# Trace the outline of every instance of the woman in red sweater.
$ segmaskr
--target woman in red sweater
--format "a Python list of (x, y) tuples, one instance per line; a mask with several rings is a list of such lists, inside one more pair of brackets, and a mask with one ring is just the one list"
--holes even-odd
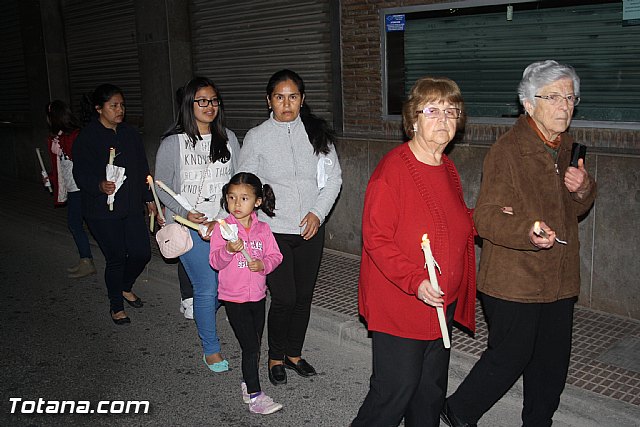
[[(363, 246), (359, 285), (359, 309), (372, 335), (373, 369), (369, 391), (352, 426), (383, 426), (398, 425), (404, 417), (405, 426), (437, 426), (447, 387), (450, 350), (444, 348), (436, 307), (444, 307), (449, 331), (453, 319), (471, 331), (475, 330), (475, 260), (471, 211), (464, 202), (459, 176), (455, 167), (443, 152), (463, 123), (463, 99), (457, 84), (450, 79), (425, 77), (416, 82), (403, 108), (403, 124), (410, 141), (394, 149), (383, 158), (370, 179), (366, 192), (363, 219)], [(422, 234), (428, 234), (433, 255), (442, 271), (437, 280), (442, 292), (435, 291), (430, 282), (421, 245)]]

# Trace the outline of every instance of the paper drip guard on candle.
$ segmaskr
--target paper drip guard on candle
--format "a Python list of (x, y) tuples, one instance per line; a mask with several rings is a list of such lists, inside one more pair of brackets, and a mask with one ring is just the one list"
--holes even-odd
[[(441, 292), (436, 274), (435, 267), (437, 264), (432, 254), (429, 240), (427, 234), (423, 234), (422, 239), (421, 246), (424, 253), (425, 261), (428, 270), (430, 283), (435, 291), (439, 293)], [(444, 346), (446, 348), (450, 348), (450, 342), (446, 320), (446, 319), (443, 307), (436, 307), (438, 318)]]
[(43, 178), (43, 182), (44, 186), (48, 189), (50, 193), (54, 193), (47, 173), (42, 159), (40, 149), (36, 147), (36, 151), (39, 162), (41, 169), (41, 174)]
[(181, 224), (193, 229), (198, 232), (201, 236), (205, 236), (208, 230), (207, 226), (203, 224), (198, 224), (193, 222), (178, 215), (174, 215), (173, 218), (175, 221)]
[(177, 202), (186, 210), (192, 213), (198, 213), (194, 208), (187, 200), (186, 198), (181, 195), (176, 193), (160, 180), (155, 180), (156, 184), (164, 191), (166, 192)]
[[(223, 234), (223, 238), (230, 241), (234, 242), (238, 240), (237, 233), (233, 231), (233, 230), (227, 223), (224, 219), (219, 219), (217, 220), (221, 227), (221, 234)], [(253, 261), (249, 254), (244, 247), (241, 251), (247, 262), (251, 262)]]
[[(547, 238), (549, 237), (545, 230), (540, 227), (540, 221), (535, 221), (534, 224), (533, 233), (540, 237)], [(564, 240), (560, 239), (556, 236), (555, 241), (561, 244), (566, 245), (567, 245), (568, 242)]]

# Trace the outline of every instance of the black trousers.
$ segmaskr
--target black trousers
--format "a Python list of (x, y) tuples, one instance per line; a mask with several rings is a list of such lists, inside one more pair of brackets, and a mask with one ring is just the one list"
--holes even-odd
[[(442, 339), (428, 341), (403, 338), (379, 332), (372, 332), (373, 372), (370, 381), (370, 389), (356, 417), (351, 424), (352, 427), (380, 427), (397, 426), (404, 417), (406, 427), (436, 427), (440, 425), (439, 414), (445, 399), (448, 382), (448, 370), (451, 350), (444, 347)], [(452, 304), (447, 309), (447, 320), (451, 336), (451, 324), (456, 304)]]
[(193, 298), (193, 288), (191, 282), (181, 261), (179, 259), (178, 264), (178, 275), (182, 300)]
[(534, 427), (551, 426), (553, 414), (557, 410), (568, 372), (572, 335), (573, 314), (575, 298), (565, 299), (550, 303), (521, 303), (508, 301), (481, 294), (481, 299), (489, 328), (488, 347), (454, 394), (447, 399), (452, 412), (460, 419), (469, 423), (476, 423), (512, 386), (523, 374), (524, 402), (522, 417), (523, 427)]
[(242, 354), (242, 368), (243, 378), (246, 384), (248, 393), (256, 393), (261, 391), (258, 366), (262, 337), (265, 321), (265, 298), (257, 302), (238, 303), (226, 301), (225, 303), (226, 313), (236, 337), (240, 343)]
[(285, 356), (297, 357), (301, 355), (309, 320), (312, 299), (324, 245), (325, 227), (321, 226), (315, 236), (309, 240), (304, 240), (300, 235), (284, 234), (274, 234), (276, 241), (283, 256), (283, 261), (275, 270), (268, 275), (267, 282), (271, 296), (271, 303), (268, 315), (268, 334), (269, 358), (273, 360), (284, 360)]
[(86, 221), (105, 258), (106, 263), (105, 272), (105, 282), (107, 287), (111, 311), (116, 312), (124, 310), (122, 292), (130, 292), (134, 283), (143, 271), (151, 256), (148, 229), (143, 214), (132, 214), (120, 219), (99, 219), (87, 218)]

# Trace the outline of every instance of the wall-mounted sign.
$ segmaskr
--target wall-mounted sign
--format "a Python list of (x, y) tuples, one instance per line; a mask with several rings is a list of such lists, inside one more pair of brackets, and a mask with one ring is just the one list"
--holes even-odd
[(640, 0), (623, 0), (623, 25), (640, 25)]
[(404, 31), (406, 22), (405, 18), (405, 14), (393, 14), (391, 15), (385, 15), (385, 20), (386, 32), (391, 32)]

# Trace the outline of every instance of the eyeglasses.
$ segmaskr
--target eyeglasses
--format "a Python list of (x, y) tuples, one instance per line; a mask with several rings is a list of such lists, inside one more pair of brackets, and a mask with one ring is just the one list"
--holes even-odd
[(194, 103), (197, 103), (199, 107), (203, 108), (209, 106), (207, 105), (211, 105), (215, 107), (220, 105), (221, 103), (220, 99), (218, 98), (213, 98), (211, 99), (198, 99), (194, 100)]
[(426, 107), (422, 110), (417, 111), (418, 114), (422, 113), (426, 118), (431, 118), (433, 119), (441, 117), (443, 113), (446, 119), (458, 119), (461, 115), (462, 111), (458, 108), (449, 108), (441, 109), (434, 107)]
[(563, 100), (566, 100), (569, 105), (576, 106), (580, 103), (580, 96), (570, 95), (565, 96), (558, 94), (552, 94), (550, 95), (541, 96), (539, 95), (534, 95), (535, 98), (545, 99), (552, 105), (556, 106), (561, 104)]

